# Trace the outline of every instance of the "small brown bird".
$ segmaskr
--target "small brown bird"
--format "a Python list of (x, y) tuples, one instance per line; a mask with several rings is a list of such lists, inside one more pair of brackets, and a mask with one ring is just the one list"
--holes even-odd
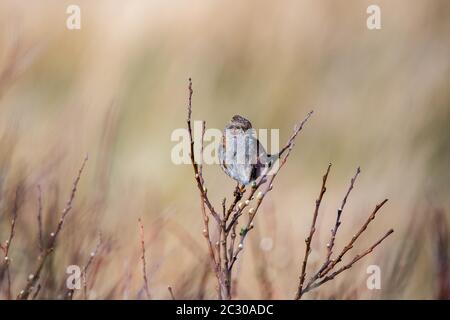
[(230, 177), (237, 181), (242, 187), (254, 181), (272, 167), (276, 161), (289, 146), (284, 147), (281, 151), (273, 155), (268, 154), (257, 138), (255, 137), (251, 122), (242, 116), (235, 115), (226, 126), (223, 133), (221, 142), (219, 146), (218, 153), (220, 164), (224, 172)]

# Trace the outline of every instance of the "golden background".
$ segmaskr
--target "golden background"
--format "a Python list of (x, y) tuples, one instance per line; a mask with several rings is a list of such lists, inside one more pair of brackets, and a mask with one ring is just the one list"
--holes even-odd
[[(45, 234), (54, 229), (84, 155), (90, 154), (70, 215), (66, 220), (54, 255), (43, 272), (40, 298), (62, 297), (68, 264), (84, 264), (96, 244), (98, 231), (102, 232), (104, 245), (89, 279), (89, 298), (143, 299), (138, 217), (144, 220), (149, 285), (152, 298), (168, 299), (167, 285), (171, 285), (177, 298), (215, 298), (214, 275), (206, 273), (202, 258), (206, 257), (198, 195), (191, 166), (171, 163), (171, 131), (186, 126), (187, 80), (191, 76), (194, 84), (193, 119), (206, 120), (207, 127), (222, 128), (235, 113), (250, 118), (255, 128), (279, 128), (282, 142), (288, 138), (294, 125), (310, 110), (316, 111), (298, 138), (295, 148), (261, 209), (238, 268), (236, 298), (292, 298), (296, 289), (304, 245), (322, 176), (329, 162), (333, 162), (310, 263), (320, 263), (338, 206), (358, 165), (363, 169), (345, 211), (337, 245), (339, 249), (383, 198), (390, 198), (355, 250), (364, 248), (391, 226), (396, 232), (350, 271), (306, 296), (310, 298), (438, 298), (449, 264), (448, 224), (450, 180), (450, 64), (450, 3), (446, 1), (376, 1), (381, 8), (382, 30), (367, 30), (367, 8), (373, 1), (109, 1), (76, 1), (81, 9), (81, 30), (66, 29), (66, 7), (74, 1), (20, 1), (4, 0), (0, 2), (0, 241), (7, 240), (16, 187), (22, 188), (16, 233), (11, 249), (12, 292), (16, 295), (24, 285), (38, 255), (36, 217), (38, 206), (37, 185), (41, 185)], [(223, 196), (231, 197), (234, 184), (217, 166), (206, 166), (205, 177), (211, 199), (219, 206)], [(379, 265), (382, 272), (382, 290), (366, 289), (366, 267), (371, 264)], [(260, 243), (272, 243), (268, 251)], [(0, 296), (6, 297), (3, 283)]]

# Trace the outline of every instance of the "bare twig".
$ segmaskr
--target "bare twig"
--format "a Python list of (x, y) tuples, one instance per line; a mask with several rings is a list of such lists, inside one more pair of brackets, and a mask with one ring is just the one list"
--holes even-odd
[(32, 296), (32, 300), (36, 300), (40, 292), (41, 288), (41, 284), (38, 284), (36, 289)]
[(38, 206), (37, 217), (38, 229), (39, 249), (40, 253), (42, 253), (44, 249), (43, 236), (42, 217), (42, 193), (41, 186), (39, 185), (37, 186), (38, 192)]
[(331, 237), (329, 242), (327, 245), (327, 255), (326, 259), (319, 272), (319, 276), (321, 276), (324, 271), (329, 265), (331, 261), (330, 261), (333, 250), (334, 245), (335, 243), (336, 235), (341, 224), (341, 216), (350, 193), (354, 187), (354, 184), (357, 178), (360, 173), (360, 167), (358, 167), (356, 172), (354, 176), (351, 180), (349, 187), (347, 191), (340, 207), (337, 212), (335, 225), (331, 231)]
[(331, 163), (330, 163), (324, 176), (323, 175), (321, 190), (318, 198), (316, 201), (315, 209), (309, 235), (305, 240), (306, 246), (305, 251), (300, 278), (299, 284), (297, 292), (296, 299), (299, 299), (301, 295), (304, 283), (306, 276), (306, 268), (308, 260), (309, 255), (311, 251), (311, 244), (313, 236), (315, 232), (316, 228), (315, 228), (319, 210), (322, 199), (326, 191), (326, 183), (331, 167)]
[(302, 292), (302, 294), (312, 290), (313, 289), (318, 287), (326, 282), (327, 282), (333, 279), (339, 274), (344, 271), (352, 267), (353, 265), (354, 264), (365, 256), (372, 252), (375, 247), (376, 247), (390, 235), (395, 231), (391, 228), (384, 236), (362, 253), (357, 255), (353, 258), (351, 262), (342, 267), (330, 275), (327, 276), (320, 280), (320, 281), (313, 284), (307, 286)]
[(243, 194), (239, 186), (239, 183), (238, 183), (234, 192), (234, 199), (232, 203), (229, 208), (224, 215), (224, 220), (227, 221), (231, 213), (235, 210), (236, 206), (242, 198)]
[(354, 244), (361, 234), (365, 231), (367, 227), (370, 223), (372, 221), (375, 219), (376, 214), (379, 210), (388, 200), (389, 199), (384, 199), (381, 203), (377, 205), (372, 213), (360, 229), (352, 238), (350, 241), (344, 248), (338, 256), (337, 258), (332, 260), (327, 268), (321, 272), (320, 277), (322, 277), (327, 274), (330, 270), (334, 268), (334, 266), (340, 262), (345, 254), (351, 249), (352, 249)]
[(62, 212), (61, 217), (55, 231), (51, 233), (48, 243), (45, 250), (39, 255), (38, 259), (38, 263), (34, 271), (28, 278), (25, 288), (21, 291), (17, 297), (18, 300), (26, 300), (29, 296), (40, 277), (41, 272), (48, 257), (54, 250), (56, 245), (56, 241), (58, 236), (62, 229), (65, 220), (68, 214), (71, 210), (76, 193), (78, 184), (88, 158), (87, 155), (84, 159), (76, 177), (73, 183), (72, 189), (68, 200)]
[(330, 167), (323, 179), (323, 183), (321, 193), (318, 200), (316, 200), (316, 211), (314, 212), (313, 221), (310, 231), (310, 236), (306, 240), (306, 247), (305, 258), (302, 265), (302, 271), (300, 277), (300, 283), (296, 294), (295, 299), (301, 299), (304, 293), (308, 292), (333, 279), (342, 272), (350, 268), (358, 261), (373, 251), (374, 248), (376, 247), (390, 235), (394, 232), (391, 228), (383, 237), (361, 254), (356, 255), (350, 262), (339, 269), (328, 275), (342, 259), (347, 252), (352, 249), (356, 241), (367, 228), (371, 221), (375, 219), (377, 213), (388, 200), (386, 199), (377, 205), (360, 229), (351, 239), (335, 259), (331, 259), (332, 250), (339, 225), (340, 225), (341, 214), (346, 203), (348, 196), (353, 188), (356, 179), (360, 172), (359, 167), (351, 181), (350, 186), (338, 211), (336, 222), (332, 232), (330, 243), (327, 244), (327, 254), (325, 261), (316, 273), (310, 279), (306, 285), (304, 285), (306, 274), (307, 260), (309, 253), (312, 235), (314, 234), (315, 226), (315, 221), (317, 217), (318, 207), (320, 204), (325, 188), (326, 176), (327, 178)]
[(102, 236), (100, 232), (98, 242), (95, 248), (91, 253), (88, 260), (83, 269), (83, 287), (84, 299), (86, 299), (88, 298), (87, 289), (87, 274), (88, 270), (94, 259), (97, 255), (102, 244)]
[(168, 286), (168, 290), (172, 299), (172, 300), (176, 300), (171, 286)]
[(7, 300), (11, 300), (12, 296), (11, 289), (11, 279), (10, 268), (11, 258), (9, 257), (9, 253), (12, 242), (15, 235), (15, 230), (16, 222), (18, 214), (18, 204), (20, 191), (20, 187), (16, 188), (14, 203), (12, 211), (12, 218), (10, 228), (9, 238), (2, 247), (4, 252), (4, 265), (3, 267), (6, 273), (7, 279)]
[(192, 85), (192, 81), (193, 80), (189, 79), (189, 91), (188, 114), (187, 123), (190, 142), (190, 154), (191, 162), (193, 166), (198, 188), (200, 192), (202, 202), (204, 202), (208, 208), (211, 214), (218, 223), (220, 223), (220, 219), (217, 213), (209, 200), (207, 196), (207, 190), (204, 185), (204, 181), (201, 174), (199, 170), (199, 166), (195, 159), (194, 144), (191, 121), (192, 107), (192, 98), (193, 92)]
[(144, 235), (144, 229), (141, 218), (138, 219), (138, 220), (140, 231), (141, 248), (142, 254), (141, 253), (142, 267), (144, 285), (144, 289), (148, 300), (149, 298), (150, 300), (150, 295), (149, 291), (147, 275), (146, 268), (145, 246)]
[[(94, 251), (91, 252), (87, 261), (82, 271), (83, 287), (83, 297), (86, 301), (88, 297), (87, 290), (87, 274), (88, 270), (94, 259), (97, 255), (100, 248), (102, 244), (102, 236), (100, 232), (99, 234), (99, 239)], [(65, 299), (68, 300), (72, 300), (76, 289), (73, 288), (69, 289), (65, 295)], [(36, 296), (38, 294), (37, 291), (34, 295)], [(38, 285), (38, 289), (40, 289), (40, 285)]]
[[(194, 176), (196, 180), (200, 195), (200, 203), (204, 226), (203, 235), (207, 243), (212, 268), (218, 280), (219, 286), (217, 290), (219, 298), (221, 298), (221, 287), (222, 281), (220, 273), (220, 255), (215, 255), (209, 232), (209, 217), (205, 207), (207, 207), (210, 215), (214, 218), (216, 222), (220, 225), (220, 218), (219, 216), (210, 202), (207, 195), (207, 190), (204, 184), (201, 167), (200, 168), (195, 159), (194, 146), (194, 141), (191, 122), (192, 108), (192, 98), (193, 92), (192, 85), (192, 81), (189, 77), (189, 84), (188, 88), (189, 92), (187, 123), (190, 141), (190, 155), (191, 161), (194, 171)], [(205, 123), (202, 121), (202, 138), (204, 135)], [(203, 138), (201, 144), (203, 145)], [(203, 151), (203, 146), (201, 148)]]

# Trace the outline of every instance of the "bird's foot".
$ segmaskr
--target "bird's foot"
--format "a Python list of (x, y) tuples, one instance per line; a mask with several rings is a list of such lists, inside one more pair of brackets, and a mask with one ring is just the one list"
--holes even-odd
[(241, 198), (245, 192), (246, 192), (245, 187), (244, 185), (240, 185), (238, 184), (234, 192), (234, 196), (237, 197)]

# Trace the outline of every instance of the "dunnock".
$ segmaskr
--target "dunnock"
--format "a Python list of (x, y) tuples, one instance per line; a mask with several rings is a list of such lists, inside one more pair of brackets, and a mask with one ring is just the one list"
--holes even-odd
[(237, 181), (242, 187), (254, 181), (268, 170), (289, 146), (284, 147), (281, 151), (273, 155), (268, 154), (257, 138), (255, 137), (251, 122), (242, 116), (235, 115), (226, 126), (223, 133), (221, 142), (218, 151), (218, 155), (221, 167), (227, 175)]

